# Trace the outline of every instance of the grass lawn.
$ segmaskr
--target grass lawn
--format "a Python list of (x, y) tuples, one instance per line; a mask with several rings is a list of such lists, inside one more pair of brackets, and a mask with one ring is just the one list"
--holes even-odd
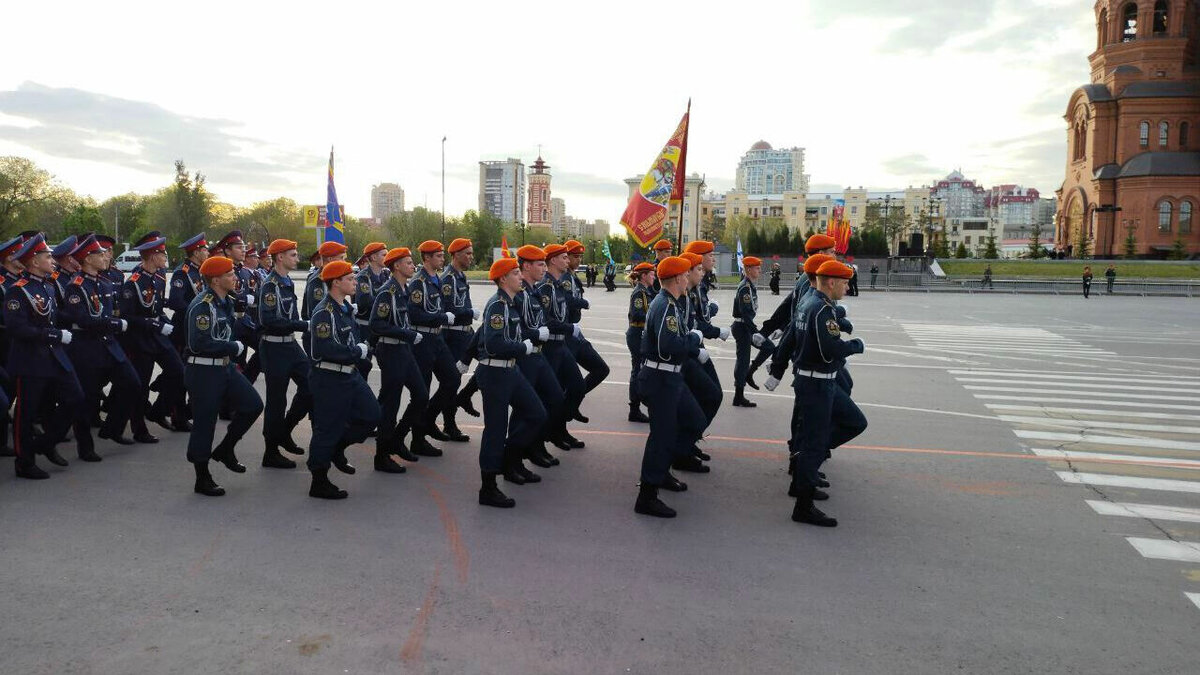
[[(1033, 278), (1079, 278), (1085, 265), (1090, 263), (1094, 277), (1102, 282), (1108, 261), (1058, 261), (952, 260), (939, 259), (939, 264), (948, 276), (980, 278), (990, 261), (994, 278), (1028, 277)], [(1200, 279), (1200, 262), (1114, 261), (1119, 279), (1152, 278)]]

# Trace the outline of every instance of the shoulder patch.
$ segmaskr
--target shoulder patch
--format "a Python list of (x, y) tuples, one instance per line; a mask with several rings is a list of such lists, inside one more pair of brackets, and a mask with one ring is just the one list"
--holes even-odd
[(129, 281), (134, 282), (136, 282), (139, 278), (139, 273), (137, 272), (133, 272), (129, 278)]
[(550, 303), (550, 299), (548, 295), (541, 295), (541, 304), (545, 307), (549, 307)]
[(371, 291), (371, 287), (369, 282), (364, 279), (359, 285), (359, 293), (369, 294)]
[(447, 296), (453, 295), (452, 294), (453, 289), (451, 284), (446, 284), (442, 286), (442, 295)]
[(190, 269), (189, 265), (185, 263), (180, 268), (183, 273), (188, 273)]
[(325, 297), (326, 291), (324, 287), (320, 286), (315, 286), (313, 293), (314, 298), (319, 301)]
[(750, 294), (745, 292), (742, 296), (744, 305), (745, 304), (752, 304), (752, 298)]
[(410, 300), (415, 303), (421, 303), (424, 297), (422, 291), (418, 288), (414, 289), (410, 295)]
[(70, 282), (74, 285), (81, 286), (83, 282), (83, 277), (81, 276), (77, 276)]
[(835, 337), (840, 336), (841, 333), (840, 328), (836, 319), (828, 319), (825, 324), (827, 331), (830, 335)]
[(634, 307), (637, 309), (644, 309), (645, 305), (645, 302), (642, 296), (639, 294), (634, 300)]
[(670, 315), (666, 317), (666, 327), (669, 331), (677, 333), (679, 332), (678, 322), (675, 316)]
[(207, 313), (199, 313), (196, 317), (195, 322), (196, 328), (201, 331), (207, 331), (211, 326), (211, 319)]
[(379, 302), (377, 308), (376, 312), (377, 316), (381, 318), (385, 318), (389, 316), (390, 312), (390, 304), (387, 302)]
[(71, 304), (79, 304), (81, 301), (81, 297), (77, 294), (73, 293), (69, 295), (68, 300)]
[(326, 339), (331, 336), (331, 325), (327, 322), (320, 322), (315, 327), (315, 332), (317, 338)]
[(19, 280), (14, 284), (14, 287), (22, 287), (28, 284), (28, 280), (23, 278)]
[(264, 305), (272, 307), (276, 305), (277, 301), (277, 297), (275, 293), (268, 292), (264, 294), (263, 301)]
[(19, 310), (20, 306), (20, 302), (15, 298), (9, 300), (7, 304), (7, 308), (12, 311)]
[(503, 328), (504, 324), (503, 315), (499, 313), (495, 313), (490, 316), (489, 321), (489, 325), (492, 329), (499, 330)]

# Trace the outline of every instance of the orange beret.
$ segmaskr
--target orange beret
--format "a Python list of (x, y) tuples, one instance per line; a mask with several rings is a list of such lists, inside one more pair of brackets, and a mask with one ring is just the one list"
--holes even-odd
[(633, 268), (632, 272), (637, 272), (654, 271), (655, 269), (654, 265), (648, 262), (642, 262)]
[(471, 240), (466, 238), (456, 238), (451, 242), (447, 248), (447, 251), (452, 254), (469, 247), (473, 246)]
[(582, 243), (574, 239), (570, 239), (563, 243), (569, 253), (576, 254), (580, 254), (585, 252), (585, 248)]
[(694, 253), (698, 255), (703, 255), (714, 251), (714, 246), (712, 242), (703, 240), (689, 242), (685, 248), (685, 252)]
[(826, 254), (815, 254), (808, 257), (804, 262), (803, 269), (806, 274), (816, 274), (818, 269), (826, 262), (836, 260), (833, 256)]
[(760, 258), (753, 256), (744, 256), (742, 261), (743, 267), (760, 266), (762, 265), (762, 261)]
[(671, 242), (666, 239), (661, 239), (655, 243), (653, 248), (657, 251), (667, 250), (671, 250), (672, 246)]
[(845, 279), (849, 279), (853, 277), (854, 272), (853, 268), (846, 264), (836, 260), (830, 260), (823, 263), (817, 271), (817, 276), (833, 277)]
[(548, 259), (557, 255), (569, 252), (567, 246), (560, 244), (549, 244), (544, 249), (545, 257)]
[(233, 270), (234, 264), (231, 259), (223, 256), (211, 256), (204, 261), (201, 265), (200, 270), (202, 276), (209, 278), (220, 276)]
[(701, 265), (703, 260), (701, 255), (691, 252), (684, 251), (679, 257), (688, 261), (691, 267)]
[(266, 251), (266, 255), (273, 255), (295, 249), (298, 247), (297, 242), (285, 239), (276, 239), (271, 242)]
[(546, 253), (539, 247), (532, 245), (523, 245), (516, 252), (517, 258), (524, 260), (537, 261), (546, 259)]
[(657, 274), (660, 279), (668, 279), (687, 272), (694, 266), (687, 259), (677, 256), (670, 256), (659, 262), (657, 266)]
[(348, 249), (345, 245), (338, 242), (326, 241), (319, 247), (318, 251), (322, 257), (328, 258), (345, 253)]
[(491, 266), (489, 270), (489, 280), (496, 281), (518, 267), (518, 261), (513, 258), (498, 258)]
[(331, 281), (353, 273), (354, 269), (350, 263), (345, 261), (332, 261), (321, 268), (321, 279), (324, 281)]
[(411, 251), (406, 247), (398, 247), (390, 250), (386, 255), (383, 262), (385, 267), (390, 267), (395, 262), (406, 257), (411, 257)]
[(433, 253), (443, 250), (443, 245), (439, 242), (435, 240), (427, 240), (418, 245), (418, 251), (422, 253)]
[(366, 245), (363, 250), (363, 257), (367, 257), (380, 250), (386, 250), (386, 244), (379, 242), (371, 242)]
[(832, 237), (825, 234), (816, 233), (809, 237), (805, 244), (805, 253), (811, 253), (817, 251), (836, 247), (836, 242)]

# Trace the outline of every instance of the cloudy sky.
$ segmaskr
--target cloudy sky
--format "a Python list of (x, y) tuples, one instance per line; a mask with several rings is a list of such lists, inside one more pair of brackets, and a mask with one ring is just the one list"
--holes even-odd
[(573, 216), (617, 222), (625, 202), (623, 178), (644, 172), (693, 99), (689, 170), (705, 174), (710, 189), (729, 189), (741, 154), (759, 138), (779, 147), (804, 146), (814, 189), (852, 185), (888, 189), (923, 184), (956, 168), (984, 183), (1022, 183), (1050, 194), (1061, 183), (1065, 154), (1064, 108), (1072, 89), (1088, 81), (1087, 57), (1095, 43), (1091, 0), (861, 0), (686, 4), (613, 1), (586, 5), (560, 2), (218, 2), (197, 4), (121, 2), (18, 3), (5, 9), (5, 56), (0, 66), (0, 153), (29, 156), (76, 190), (100, 199), (130, 191), (149, 192), (170, 182), (176, 157), (202, 172), (222, 200), (244, 205), (283, 194), (304, 203), (323, 203), (329, 145), (336, 146), (338, 195), (351, 214), (369, 216), (369, 188), (380, 181), (403, 185), (408, 206), (440, 207), (441, 137), (446, 136), (446, 210), (453, 215), (477, 206), (479, 160), (519, 157), (531, 164), (540, 147), (554, 177), (553, 190)]

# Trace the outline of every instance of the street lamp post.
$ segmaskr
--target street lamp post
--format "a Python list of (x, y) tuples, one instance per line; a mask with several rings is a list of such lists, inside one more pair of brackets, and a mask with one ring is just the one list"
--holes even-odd
[(446, 236), (445, 213), (445, 145), (447, 138), (444, 134), (441, 145), (441, 240), (445, 243)]

